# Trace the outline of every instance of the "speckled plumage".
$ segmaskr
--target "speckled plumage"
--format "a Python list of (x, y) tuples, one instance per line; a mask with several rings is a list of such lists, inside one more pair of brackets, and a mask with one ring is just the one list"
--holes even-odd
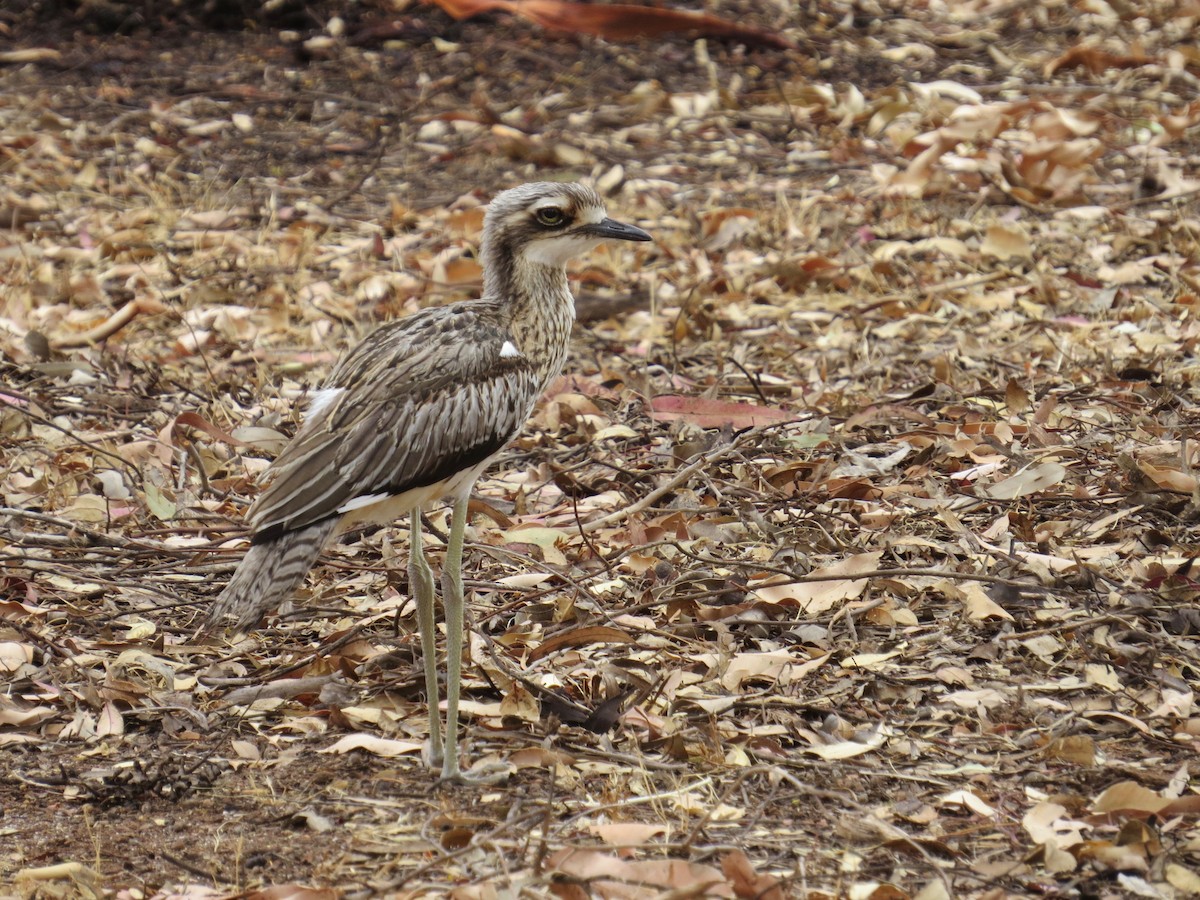
[[(560, 372), (567, 354), (575, 310), (564, 263), (605, 239), (650, 240), (649, 234), (606, 218), (600, 198), (589, 188), (575, 184), (535, 183), (500, 193), (487, 208), (480, 254), (485, 286), (480, 299), (427, 309), (376, 329), (339, 362), (316, 396), (303, 427), (266, 472), (268, 483), (246, 514), (252, 534), (252, 547), (209, 613), (210, 627), (232, 617), (238, 629), (246, 630), (293, 592), (333, 534), (365, 522), (386, 522), (447, 496), (461, 505), (487, 462), (518, 433), (538, 397)], [(415, 590), (430, 579), (423, 559), (409, 562)], [(414, 554), (419, 554), (419, 526), (414, 512)]]

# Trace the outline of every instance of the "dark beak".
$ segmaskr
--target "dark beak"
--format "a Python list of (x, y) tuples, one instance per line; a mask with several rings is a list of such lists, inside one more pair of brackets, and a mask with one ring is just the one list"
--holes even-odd
[(578, 229), (579, 233), (598, 238), (637, 241), (649, 241), (653, 240), (651, 235), (638, 227), (620, 222), (610, 218), (605, 218), (598, 223), (585, 225)]

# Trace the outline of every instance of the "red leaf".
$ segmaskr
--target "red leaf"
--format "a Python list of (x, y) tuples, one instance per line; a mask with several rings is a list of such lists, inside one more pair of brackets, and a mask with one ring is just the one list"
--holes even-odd
[(1158, 60), (1138, 55), (1118, 55), (1107, 52), (1096, 47), (1075, 46), (1062, 55), (1044, 66), (1047, 78), (1060, 70), (1069, 70), (1075, 68), (1083, 68), (1094, 74), (1100, 74), (1109, 68), (1124, 69), (1135, 68), (1158, 63)]
[(618, 4), (600, 6), (559, 0), (431, 0), (454, 18), (461, 19), (496, 10), (507, 11), (549, 29), (594, 35), (611, 40), (627, 40), (673, 33), (686, 33), (698, 36), (731, 38), (781, 49), (798, 49), (794, 43), (776, 33), (702, 13)]
[(728, 425), (734, 428), (743, 428), (795, 420), (795, 415), (785, 410), (746, 403), (724, 401), (701, 397), (677, 395), (660, 395), (650, 401), (651, 417), (657, 421), (671, 421), (682, 419), (703, 428), (714, 428)]
[(175, 439), (176, 429), (181, 426), (193, 427), (207, 434), (214, 439), (235, 446), (247, 446), (244, 442), (234, 437), (206, 420), (194, 411), (185, 411), (169, 421), (158, 433), (159, 446), (155, 454), (164, 465), (169, 464), (176, 446)]

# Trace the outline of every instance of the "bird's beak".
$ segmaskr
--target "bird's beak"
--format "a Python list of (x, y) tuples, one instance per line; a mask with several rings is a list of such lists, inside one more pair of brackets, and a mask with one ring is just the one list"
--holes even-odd
[(576, 230), (577, 232), (593, 238), (638, 241), (649, 241), (653, 240), (652, 236), (647, 232), (635, 226), (623, 223), (610, 218), (605, 218), (597, 223), (585, 225)]

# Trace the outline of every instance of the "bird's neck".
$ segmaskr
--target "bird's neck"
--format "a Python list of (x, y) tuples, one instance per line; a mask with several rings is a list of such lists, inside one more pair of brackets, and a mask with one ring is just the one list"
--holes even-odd
[(566, 356), (575, 315), (574, 300), (564, 267), (549, 266), (499, 254), (484, 254), (484, 296), (501, 300), (510, 317), (510, 326), (517, 348), (541, 371), (546, 384), (559, 374)]

